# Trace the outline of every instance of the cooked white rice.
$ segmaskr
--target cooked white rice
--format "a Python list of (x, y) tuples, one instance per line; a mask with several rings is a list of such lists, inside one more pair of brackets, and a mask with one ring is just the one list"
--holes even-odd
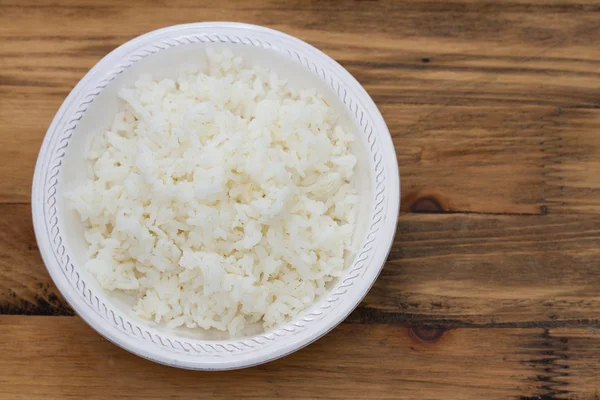
[(146, 74), (118, 95), (124, 102), (109, 131), (94, 138), (87, 156), (93, 165), (93, 177), (66, 195), (71, 206), (77, 211), (85, 225), (90, 259), (85, 266), (104, 289), (124, 291), (137, 297), (136, 314), (174, 328), (182, 326), (228, 331), (231, 336), (240, 335), (246, 326), (259, 322), (266, 329), (296, 316), (327, 291), (327, 284), (343, 273), (344, 262), (351, 249), (358, 198), (352, 185), (356, 158), (351, 151), (352, 136), (339, 127), (336, 113), (316, 90), (291, 88), (273, 72), (260, 67), (244, 68), (242, 59), (227, 51), (220, 53), (208, 50), (208, 68), (189, 67), (174, 79), (156, 80)]

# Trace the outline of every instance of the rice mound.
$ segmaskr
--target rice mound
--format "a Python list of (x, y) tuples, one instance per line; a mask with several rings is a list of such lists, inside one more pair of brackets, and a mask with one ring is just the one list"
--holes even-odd
[(175, 79), (156, 80), (144, 74), (131, 87), (120, 90), (119, 97), (124, 101), (109, 131), (94, 137), (87, 156), (92, 166), (91, 178), (65, 195), (70, 206), (79, 214), (85, 226), (85, 237), (90, 249), (86, 267), (105, 290), (121, 290), (138, 298), (134, 311), (143, 318), (166, 323), (167, 327), (213, 328), (237, 337), (246, 327), (260, 323), (265, 330), (295, 317), (327, 291), (327, 284), (343, 273), (345, 259), (350, 255), (358, 199), (353, 184), (356, 159), (351, 150), (352, 136), (338, 125), (338, 116), (316, 90), (291, 88), (273, 72), (257, 66), (247, 67), (229, 51), (218, 52), (208, 49), (208, 67), (188, 66)]

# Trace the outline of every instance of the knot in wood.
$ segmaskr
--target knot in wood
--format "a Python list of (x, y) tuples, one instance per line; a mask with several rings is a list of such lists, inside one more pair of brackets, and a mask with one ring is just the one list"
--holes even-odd
[(414, 327), (416, 328), (411, 328), (411, 332), (415, 335), (414, 336), (423, 341), (430, 342), (438, 341), (440, 337), (446, 332), (446, 328), (436, 327)]
[(441, 213), (445, 211), (443, 207), (439, 201), (435, 198), (431, 196), (427, 196), (425, 197), (418, 198), (410, 205), (410, 211), (414, 213)]

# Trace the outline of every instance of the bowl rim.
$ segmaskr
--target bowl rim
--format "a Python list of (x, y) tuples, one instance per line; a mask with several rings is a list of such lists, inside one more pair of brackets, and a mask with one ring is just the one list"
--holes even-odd
[[(263, 26), (231, 22), (203, 22), (172, 26), (152, 31), (130, 40), (109, 53), (90, 69), (69, 94), (57, 112), (44, 138), (36, 164), (32, 188), (32, 211), (35, 235), (46, 268), (65, 299), (78, 315), (91, 327), (111, 342), (137, 355), (165, 365), (194, 370), (223, 370), (243, 368), (268, 362), (289, 354), (317, 340), (341, 323), (359, 304), (376, 280), (384, 265), (392, 245), (397, 225), (400, 203), (400, 180), (398, 164), (391, 136), (383, 118), (372, 99), (356, 79), (338, 63), (324, 53), (307, 43), (290, 35)], [(151, 345), (140, 329), (142, 339), (126, 335), (123, 330), (109, 324), (89, 305), (93, 302), (91, 290), (88, 302), (83, 301), (82, 296), (86, 297), (84, 281), (83, 295), (75, 290), (61, 266), (63, 254), (58, 254), (52, 243), (53, 227), (48, 226), (46, 183), (50, 170), (49, 165), (57, 139), (55, 134), (58, 128), (65, 125), (65, 118), (74, 113), (77, 105), (75, 101), (90, 83), (99, 82), (108, 85), (110, 80), (99, 81), (98, 75), (101, 71), (113, 68), (126, 56), (166, 35), (168, 40), (175, 40), (186, 32), (192, 32), (197, 35), (208, 35), (215, 31), (231, 31), (234, 38), (241, 32), (251, 35), (267, 36), (301, 50), (304, 57), (305, 67), (325, 79), (327, 73), (334, 74), (338, 80), (338, 93), (341, 97), (339, 80), (361, 100), (347, 105), (357, 118), (362, 106), (372, 120), (371, 133), (376, 125), (375, 135), (381, 155), (379, 163), (384, 162), (389, 169), (384, 176), (386, 196), (382, 197), (381, 203), (385, 202), (385, 210), (379, 217), (377, 234), (372, 241), (379, 239), (370, 249), (373, 253), (369, 266), (363, 272), (353, 297), (344, 299), (329, 311), (323, 319), (315, 321), (310, 327), (300, 326), (296, 333), (280, 338), (276, 335), (266, 339), (276, 341), (236, 356), (226, 353), (208, 358), (198, 354), (191, 356), (182, 352), (170, 352), (159, 346), (150, 332)], [(239, 341), (211, 341), (217, 349)], [(267, 42), (255, 43), (250, 39), (252, 45), (275, 49)], [(325, 63), (328, 70), (318, 69), (317, 64)], [(283, 330), (296, 322), (294, 320), (282, 326)], [(50, 218), (59, 221), (56, 212)], [(347, 97), (344, 88), (344, 104)], [(110, 310), (116, 323), (115, 313)], [(50, 178), (54, 179), (60, 170)], [(65, 266), (69, 264), (68, 254)], [(123, 329), (125, 324), (121, 318)], [(362, 124), (362, 111), (360, 118)]]

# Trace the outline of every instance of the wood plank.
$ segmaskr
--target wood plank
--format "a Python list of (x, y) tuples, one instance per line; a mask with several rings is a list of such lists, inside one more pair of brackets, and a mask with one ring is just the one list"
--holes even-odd
[[(11, 91), (3, 91), (0, 87), (0, 157), (3, 161), (0, 167), (0, 202), (15, 202), (26, 203), (30, 202), (33, 173), (38, 153), (47, 129), (54, 115), (69, 92), (56, 95), (43, 95), (34, 91), (27, 93), (15, 93)], [(35, 118), (30, 114), (34, 112)]]
[(547, 187), (543, 196), (548, 203), (550, 212), (558, 212), (567, 214), (582, 213), (597, 213), (600, 209), (600, 176), (598, 172), (600, 168), (600, 136), (596, 133), (600, 131), (600, 109), (570, 108), (563, 108), (553, 120), (559, 126), (564, 123), (569, 123), (570, 129), (560, 129), (560, 133), (552, 140), (546, 142), (546, 152), (549, 161), (545, 164), (545, 182)]
[(442, 211), (461, 212), (539, 214), (547, 203), (544, 197), (544, 191), (547, 185), (544, 179), (545, 166), (548, 162), (543, 143), (551, 139), (555, 131), (547, 121), (557, 111), (552, 107), (479, 106), (475, 107), (447, 105), (438, 106), (412, 105), (400, 106), (385, 104), (380, 108), (392, 133), (400, 166), (401, 184), (401, 211), (423, 211), (420, 206), (422, 199), (433, 199)]
[[(34, 6), (19, 2), (4, 2), (0, 20), (0, 43), (4, 51), (0, 63), (0, 120), (4, 134), (0, 136), (0, 158), (6, 161), (0, 166), (0, 202), (29, 202), (30, 184), (36, 155), (46, 129), (64, 97), (86, 71), (106, 53), (136, 35), (158, 27), (195, 20), (238, 20), (266, 25), (294, 34), (320, 47), (347, 67), (366, 87), (380, 107), (393, 135), (402, 173), (404, 211), (419, 197), (433, 196), (446, 209), (454, 211), (539, 214), (544, 206), (555, 212), (599, 213), (597, 181), (592, 173), (598, 150), (596, 136), (598, 116), (596, 82), (600, 74), (600, 53), (596, 39), (600, 27), (596, 25), (598, 8), (588, 2), (514, 2), (500, 6), (462, 1), (435, 4), (407, 2), (262, 2), (249, 8), (242, 0), (220, 7), (199, 2), (155, 2), (142, 7), (114, 2), (89, 1), (84, 4), (77, 2), (36, 2)], [(115, 20), (129, 21), (115, 33), (106, 29)], [(555, 171), (558, 165), (568, 166), (568, 170)]]
[[(401, 114), (396, 113), (397, 107), (384, 104), (381, 109), (393, 134), (401, 170), (402, 184), (402, 210), (408, 211), (420, 197), (434, 197), (446, 211), (454, 211), (540, 214), (545, 206), (552, 212), (599, 213), (600, 209), (599, 191), (600, 181), (595, 173), (600, 155), (600, 142), (596, 134), (600, 118), (600, 109), (557, 109), (550, 107), (482, 107), (448, 106), (441, 110), (430, 106), (405, 106)], [(32, 95), (12, 103), (14, 108), (0, 108), (0, 121), (10, 122), (8, 114), (13, 113), (16, 131), (23, 133), (18, 141), (9, 135), (0, 135), (0, 153), (4, 153), (6, 162), (0, 166), (4, 173), (0, 175), (0, 202), (29, 202), (31, 177), (44, 130), (44, 118), (37, 119), (27, 118), (26, 108), (31, 105), (49, 120), (63, 98), (56, 95), (39, 99)], [(432, 113), (437, 117), (428, 119)]]
[[(360, 307), (350, 316), (349, 321), (359, 322), (404, 324), (417, 322), (448, 327), (480, 326), (600, 326), (600, 291), (600, 271), (597, 267), (600, 250), (600, 217), (552, 215), (537, 216), (458, 214), (409, 214), (401, 214), (397, 235), (388, 262), (378, 280)], [(28, 205), (0, 205), (0, 278), (0, 314), (60, 315), (73, 313), (53, 284), (40, 258), (35, 242)]]
[(363, 303), (367, 310), (352, 315), (359, 320), (382, 320), (405, 324), (412, 320), (450, 326), (549, 326), (548, 324), (576, 324), (600, 326), (598, 311), (600, 307), (600, 271), (597, 267), (600, 248), (600, 221), (598, 217), (551, 215), (540, 216), (455, 214), (401, 214), (394, 244), (383, 272)]
[(6, 205), (2, 204), (0, 210), (0, 314), (70, 315), (74, 312), (68, 305), (52, 281), (42, 261), (35, 239), (32, 222), (31, 211), (29, 205), (21, 204)]
[(203, 399), (260, 398), (312, 399), (317, 398), (346, 399), (350, 396), (357, 399), (445, 399), (564, 398), (593, 399), (600, 387), (595, 377), (600, 373), (600, 336), (598, 332), (582, 329), (545, 330), (541, 329), (461, 329), (439, 332), (385, 325), (373, 326), (354, 324), (342, 325), (314, 344), (282, 359), (257, 367), (244, 370), (210, 373), (179, 370), (156, 364), (130, 354), (107, 341), (76, 317), (40, 317), (0, 316), (0, 399), (15, 400), (43, 397), (49, 399), (108, 399), (125, 397), (135, 399), (178, 399), (195, 398), (200, 395)]

